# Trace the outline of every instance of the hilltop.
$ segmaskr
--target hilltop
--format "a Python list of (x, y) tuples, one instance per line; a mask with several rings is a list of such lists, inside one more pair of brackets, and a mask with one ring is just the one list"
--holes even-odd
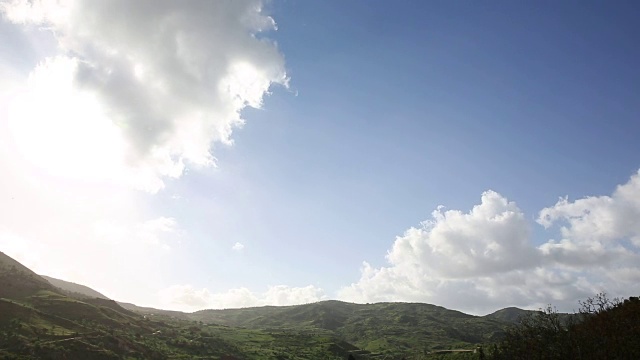
[(516, 307), (506, 307), (508, 308), (501, 309), (494, 312), (484, 317), (507, 322), (515, 323), (521, 318), (532, 311), (528, 310), (524, 310)]

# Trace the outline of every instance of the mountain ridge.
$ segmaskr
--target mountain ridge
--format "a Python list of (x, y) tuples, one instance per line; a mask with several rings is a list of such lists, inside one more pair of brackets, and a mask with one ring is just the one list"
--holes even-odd
[[(394, 302), (356, 303), (333, 299), (329, 299), (306, 304), (286, 305), (268, 305), (245, 307), (214, 309), (203, 309), (190, 312), (163, 309), (159, 308), (140, 306), (132, 303), (115, 300), (120, 306), (126, 309), (144, 314), (159, 313), (184, 319), (198, 317), (194, 314), (201, 314), (205, 312), (231, 312), (264, 309), (284, 309), (315, 304), (353, 305), (357, 306), (376, 305), (413, 304), (421, 304), (459, 313), (465, 316), (482, 317), (489, 317), (499, 319), (504, 319), (510, 322), (515, 322), (520, 316), (529, 312), (533, 312), (538, 310), (528, 310), (512, 306), (500, 309), (485, 315), (473, 315), (457, 310), (449, 309), (443, 306), (433, 304), (418, 302), (404, 302), (400, 301)], [(72, 282), (43, 275), (39, 275), (55, 286), (71, 293), (77, 293), (92, 298), (111, 299), (99, 292), (87, 286)]]
[[(480, 344), (495, 342), (504, 336), (505, 330), (512, 322), (516, 313), (527, 313), (528, 309), (506, 308), (484, 316), (475, 316), (433, 304), (390, 302), (358, 304), (335, 300), (328, 300), (300, 305), (255, 307), (234, 309), (204, 310), (188, 313), (150, 308), (122, 302), (117, 302), (86, 286), (50, 277), (42, 277), (0, 252), (0, 349), (9, 349), (19, 353), (42, 354), (43, 344), (54, 344), (59, 341), (68, 341), (76, 347), (72, 352), (76, 358), (97, 358), (96, 349), (102, 349), (99, 354), (124, 355), (135, 358), (164, 358), (168, 356), (232, 356), (245, 359), (289, 359), (292, 350), (295, 359), (344, 359), (350, 354), (357, 354), (357, 359), (371, 359), (387, 355), (399, 356), (410, 355), (415, 356), (450, 349), (464, 349), (471, 351)], [(25, 291), (2, 292), (2, 280), (19, 290), (22, 285)], [(63, 352), (72, 348), (45, 345), (48, 352)], [(15, 344), (4, 344), (1, 339), (14, 339)]]

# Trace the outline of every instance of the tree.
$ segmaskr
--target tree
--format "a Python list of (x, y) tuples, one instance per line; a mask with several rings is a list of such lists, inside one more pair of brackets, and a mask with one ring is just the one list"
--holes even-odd
[(568, 343), (567, 328), (564, 326), (559, 314), (556, 309), (549, 305), (544, 309), (526, 314), (520, 320), (519, 324), (507, 330), (505, 338), (494, 355), (494, 359), (569, 359), (570, 355), (567, 352), (569, 348)]
[(640, 299), (632, 298), (623, 302), (617, 299), (610, 300), (603, 292), (580, 303), (581, 307), (577, 315), (560, 314), (550, 306), (538, 312), (532, 313), (522, 318), (519, 324), (508, 330), (505, 338), (490, 354), (489, 359), (633, 359), (640, 358)]

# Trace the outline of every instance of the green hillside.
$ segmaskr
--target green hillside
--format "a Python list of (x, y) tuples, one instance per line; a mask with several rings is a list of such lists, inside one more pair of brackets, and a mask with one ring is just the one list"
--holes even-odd
[(256, 329), (273, 329), (320, 330), (330, 332), (359, 347), (375, 353), (395, 353), (420, 354), (446, 349), (474, 349), (477, 344), (494, 341), (502, 337), (507, 322), (489, 317), (479, 317), (470, 315), (433, 305), (417, 303), (395, 303), (355, 304), (336, 301), (324, 301), (317, 303), (296, 306), (278, 307), (269, 306), (255, 308), (199, 311), (189, 315), (193, 320)]
[(125, 309), (132, 311), (139, 314), (151, 316), (161, 316), (172, 319), (183, 320), (191, 320), (190, 314), (178, 311), (165, 310), (138, 306), (134, 304), (123, 302), (117, 302), (117, 304)]
[(345, 359), (351, 354), (357, 354), (359, 359), (370, 359), (372, 354), (353, 345), (331, 332), (314, 330), (272, 330), (246, 329), (179, 319), (168, 315), (174, 313), (159, 311), (153, 314), (142, 314), (125, 309), (112, 300), (82, 296), (69, 296), (70, 291), (54, 287), (51, 283), (4, 254), (0, 252), (0, 359), (242, 359), (255, 360), (278, 359)]
[(532, 312), (529, 310), (525, 310), (515, 307), (509, 307), (494, 312), (484, 317), (488, 318), (508, 322), (513, 323), (517, 323), (521, 318), (527, 314)]
[(193, 359), (346, 359), (350, 354), (359, 359), (405, 358), (410, 359), (477, 359), (479, 354), (472, 353), (478, 345), (497, 342), (503, 338), (507, 327), (514, 323), (519, 316), (531, 312), (515, 308), (507, 308), (486, 316), (479, 317), (433, 305), (418, 303), (392, 303), (356, 304), (337, 301), (329, 301), (293, 306), (269, 306), (243, 309), (209, 310), (187, 313), (146, 308), (126, 303), (118, 303), (85, 286), (51, 278), (43, 278), (4, 254), (0, 253), (0, 358), (17, 359)]

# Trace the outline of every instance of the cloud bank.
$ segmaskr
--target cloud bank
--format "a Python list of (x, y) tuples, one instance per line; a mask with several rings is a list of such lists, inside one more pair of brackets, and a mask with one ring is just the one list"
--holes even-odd
[[(210, 149), (214, 143), (231, 144), (232, 129), (242, 126), (241, 110), (246, 106), (259, 107), (272, 84), (287, 85), (283, 57), (273, 42), (256, 35), (276, 28), (273, 19), (262, 12), (262, 2), (254, 0), (224, 1), (75, 1), (16, 0), (2, 3), (0, 10), (13, 23), (41, 26), (56, 35), (59, 54), (42, 61), (31, 75), (29, 86), (12, 110), (12, 118), (19, 145), (30, 160), (57, 170), (90, 169), (91, 176), (115, 180), (153, 192), (163, 187), (163, 177), (179, 177), (188, 163), (198, 166), (212, 166), (215, 161)], [(53, 137), (40, 135), (43, 128)], [(50, 153), (41, 153), (48, 144)]]
[(556, 225), (560, 227), (561, 240), (546, 240), (540, 245), (534, 245), (529, 224), (517, 205), (494, 191), (484, 192), (478, 205), (468, 212), (439, 208), (418, 228), (412, 228), (396, 239), (386, 257), (389, 265), (375, 269), (364, 261), (360, 280), (339, 290), (339, 297), (345, 300), (361, 302), (390, 301), (414, 301), (429, 302), (476, 313), (485, 313), (503, 306), (537, 307), (551, 302), (566, 310), (575, 309), (577, 299), (588, 297), (600, 291), (606, 291), (612, 294), (632, 295), (640, 292), (640, 236), (640, 228), (636, 220), (640, 218), (640, 174), (634, 174), (627, 183), (619, 186), (611, 196), (588, 197), (571, 202), (565, 197), (553, 206), (541, 210), (537, 221), (551, 232)]
[(205, 288), (197, 289), (190, 285), (176, 285), (160, 291), (160, 297), (164, 308), (172, 308), (181, 310), (192, 311), (207, 309), (239, 308), (272, 305), (282, 306), (302, 304), (315, 302), (328, 299), (323, 290), (311, 285), (304, 287), (291, 287), (283, 285), (273, 286), (269, 287), (264, 293), (255, 293), (246, 288), (241, 288), (231, 289), (225, 292), (219, 293), (212, 293)]

